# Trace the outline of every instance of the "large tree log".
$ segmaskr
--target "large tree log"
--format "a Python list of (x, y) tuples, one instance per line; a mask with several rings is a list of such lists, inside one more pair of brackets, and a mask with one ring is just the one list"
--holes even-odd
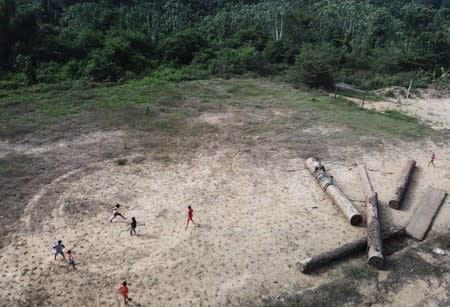
[(383, 268), (384, 263), (384, 259), (382, 249), (382, 243), (380, 227), (379, 213), (378, 202), (378, 198), (377, 193), (373, 191), (365, 166), (361, 164), (358, 164), (358, 168), (362, 183), (363, 184), (364, 194), (366, 201), (367, 223), (367, 241), (368, 263), (374, 266), (379, 269)]
[(373, 193), (373, 189), (371, 184), (364, 164), (358, 164), (357, 166), (360, 176), (363, 187), (364, 193), (365, 200), (372, 191)]
[(389, 207), (399, 210), (401, 203), (403, 199), (408, 186), (411, 175), (416, 165), (416, 161), (414, 160), (409, 160), (406, 166), (403, 168), (401, 176), (398, 182), (398, 184), (394, 194), (389, 202)]
[[(361, 215), (356, 208), (354, 208), (352, 204), (344, 194), (334, 185), (329, 185), (325, 191), (329, 197), (330, 197), (340, 210), (347, 218), (350, 221), (351, 225), (357, 225), (361, 223), (362, 219)], [(323, 189), (325, 187), (329, 179), (328, 175), (322, 171), (318, 171), (319, 176), (314, 177), (319, 184)], [(305, 160), (305, 164), (308, 169), (313, 173), (316, 167), (320, 166), (320, 163), (316, 159), (311, 157)]]
[[(303, 259), (297, 262), (297, 267), (300, 271), (305, 273), (313, 270), (323, 266), (333, 261), (338, 260), (366, 249), (367, 245), (367, 239), (366, 237), (347, 243), (333, 250), (311, 257)], [(383, 240), (388, 240), (395, 237), (405, 235), (405, 227), (395, 227), (390, 229), (383, 233)]]
[(366, 203), (367, 207), (367, 240), (368, 262), (369, 264), (374, 266), (380, 270), (384, 264), (384, 260), (382, 248), (382, 243), (380, 227), (378, 211), (378, 198), (376, 192), (371, 192), (367, 197)]

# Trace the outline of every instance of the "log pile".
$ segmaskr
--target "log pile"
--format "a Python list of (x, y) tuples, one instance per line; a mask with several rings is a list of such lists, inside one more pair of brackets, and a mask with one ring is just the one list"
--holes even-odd
[[(379, 206), (378, 195), (373, 189), (368, 176), (367, 171), (364, 165), (359, 164), (357, 165), (363, 188), (366, 205), (367, 223), (367, 236), (351, 242), (349, 242), (329, 251), (307, 258), (301, 259), (297, 264), (297, 268), (302, 272), (306, 273), (323, 266), (331, 262), (359, 252), (366, 249), (368, 257), (367, 263), (379, 269), (383, 267), (384, 261), (382, 241), (407, 234), (414, 237), (412, 234), (421, 233), (418, 237), (422, 238), (429, 226), (432, 222), (432, 218), (436, 213), (447, 192), (430, 188), (424, 198), (426, 201), (421, 201), (434, 204), (434, 206), (423, 206), (419, 207), (413, 219), (406, 227), (400, 226), (389, 227), (387, 231), (381, 232), (381, 225), (379, 213)], [(330, 178), (321, 162), (316, 158), (312, 158), (305, 159), (305, 165), (311, 172), (317, 182), (324, 191), (351, 223), (351, 225), (356, 225), (360, 224), (362, 220), (361, 216), (341, 190), (333, 184), (328, 186), (330, 182)], [(399, 209), (406, 193), (411, 176), (416, 166), (416, 162), (411, 159), (403, 169), (393, 196), (389, 202), (389, 207), (395, 209)], [(428, 199), (433, 199), (433, 201), (428, 201)]]

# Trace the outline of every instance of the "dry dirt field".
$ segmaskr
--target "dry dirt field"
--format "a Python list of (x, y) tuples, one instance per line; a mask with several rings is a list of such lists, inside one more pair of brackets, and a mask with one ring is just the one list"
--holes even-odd
[[(294, 121), (290, 116), (295, 107), (281, 108), (274, 104), (264, 104), (255, 98), (243, 107), (226, 101), (220, 109), (206, 110), (191, 116), (190, 122), (207, 133), (192, 132), (170, 135), (157, 131), (143, 132), (125, 125), (109, 126), (93, 126), (85, 122), (85, 114), (71, 115), (45, 135), (35, 132), (0, 140), (0, 156), (2, 171), (2, 234), (0, 256), (1, 277), (0, 306), (123, 306), (118, 290), (120, 282), (127, 280), (133, 301), (131, 306), (450, 306), (450, 250), (448, 244), (450, 213), (450, 202), (448, 196), (436, 217), (426, 241), (419, 243), (407, 238), (386, 245), (387, 268), (378, 271), (366, 266), (364, 252), (310, 274), (303, 274), (296, 269), (298, 259), (320, 253), (366, 235), (365, 222), (359, 227), (352, 227), (311, 178), (303, 163), (304, 159), (312, 155), (321, 157), (336, 179), (336, 184), (365, 216), (363, 193), (355, 163), (360, 162), (366, 165), (374, 188), (379, 194), (383, 227), (406, 224), (412, 216), (426, 188), (432, 186), (450, 192), (450, 145), (445, 141), (446, 131), (435, 131), (445, 136), (437, 141), (432, 137), (385, 140), (371, 135), (354, 137), (347, 143), (331, 142), (332, 136), (347, 129), (344, 123), (323, 124), (320, 116), (307, 124), (293, 127)], [(399, 212), (389, 208), (387, 202), (394, 189), (399, 172), (407, 160), (416, 158), (417, 168), (402, 208)], [(55, 262), (52, 247), (59, 238), (73, 252), (77, 265), (77, 271), (67, 271), (65, 261), (58, 256)], [(119, 202), (128, 221), (117, 218), (110, 224), (111, 208)], [(194, 218), (201, 226), (185, 228), (187, 205), (194, 208)], [(138, 220), (137, 236), (129, 236), (129, 224), (131, 216)], [(264, 87), (282, 86), (282, 91), (299, 92), (286, 86), (261, 81)], [(432, 151), (437, 155), (436, 168), (427, 166)], [(447, 253), (442, 257), (431, 252), (437, 246)], [(450, 111), (444, 120), (450, 122)], [(196, 103), (192, 98), (184, 104)]]

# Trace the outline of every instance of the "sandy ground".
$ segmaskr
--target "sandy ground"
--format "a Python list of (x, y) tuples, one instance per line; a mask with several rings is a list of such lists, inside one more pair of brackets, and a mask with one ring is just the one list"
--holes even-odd
[[(423, 122), (435, 129), (450, 129), (450, 98), (413, 98), (407, 99), (403, 97), (400, 97), (395, 99), (387, 99), (383, 101), (366, 101), (364, 105), (365, 108), (382, 112), (388, 110), (397, 110), (419, 119)], [(351, 99), (360, 105), (363, 102), (359, 99)]]
[[(264, 305), (268, 298), (275, 298), (320, 285), (335, 273), (304, 275), (297, 270), (295, 264), (299, 259), (319, 253), (365, 235), (366, 227), (352, 227), (315, 183), (303, 165), (303, 159), (294, 152), (283, 149), (257, 146), (250, 149), (217, 144), (199, 150), (190, 159), (158, 160), (149, 155), (132, 153), (124, 157), (129, 161), (121, 167), (112, 159), (92, 163), (66, 173), (54, 179), (34, 194), (19, 222), (21, 227), (10, 244), (2, 248), (0, 258), (3, 284), (0, 295), (7, 306), (40, 302), (46, 306), (118, 306), (122, 304), (117, 289), (123, 280), (128, 280), (133, 306), (239, 306)], [(384, 225), (405, 225), (410, 219), (428, 185), (450, 191), (450, 148), (425, 141), (417, 144), (405, 143), (386, 146), (382, 151), (368, 152), (358, 147), (348, 147), (340, 152), (341, 159), (331, 156), (324, 161), (336, 179), (336, 183), (364, 215), (363, 194), (355, 163), (366, 163), (371, 181), (381, 200), (381, 216)], [(432, 295), (438, 304), (448, 301), (448, 271), (435, 286), (432, 294), (425, 293), (430, 284), (426, 281), (405, 285), (398, 294), (386, 293), (392, 296), (385, 305), (406, 306), (428, 302)], [(59, 142), (35, 148), (0, 142), (2, 154), (20, 151), (28, 155), (40, 155), (49, 151), (86, 146), (87, 140), (122, 139), (125, 131), (108, 131), (84, 136), (68, 142)], [(409, 158), (417, 159), (418, 165), (402, 210), (392, 210), (387, 205), (396, 183), (399, 172)], [(64, 260), (58, 258), (55, 262), (52, 246), (61, 238), (67, 249), (71, 249), (78, 264), (76, 271), (67, 272)], [(447, 197), (434, 222), (432, 231), (449, 232), (450, 201)], [(128, 220), (117, 219), (112, 223), (108, 222), (114, 203), (120, 203)], [(219, 126), (233, 117), (228, 114), (211, 114), (205, 121)], [(194, 218), (201, 226), (185, 228), (187, 205), (194, 208)], [(138, 220), (137, 236), (130, 236), (128, 222), (133, 215)], [(436, 168), (426, 166), (431, 150), (437, 154)], [(42, 215), (43, 208), (48, 205), (49, 193), (54, 201), (51, 212)]]

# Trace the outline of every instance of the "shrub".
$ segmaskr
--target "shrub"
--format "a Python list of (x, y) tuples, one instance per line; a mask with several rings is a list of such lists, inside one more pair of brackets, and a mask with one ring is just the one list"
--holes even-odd
[(260, 53), (256, 51), (254, 47), (245, 47), (238, 49), (233, 49), (227, 48), (219, 50), (216, 54), (216, 58), (211, 60), (209, 63), (209, 69), (211, 73), (222, 75), (225, 74), (241, 74), (247, 71), (259, 72), (263, 72), (264, 64)]
[(161, 45), (163, 56), (165, 60), (172, 63), (176, 65), (187, 65), (191, 63), (196, 53), (207, 46), (207, 42), (198, 34), (191, 30), (184, 30), (186, 31), (179, 32), (167, 38), (163, 41)]
[(338, 66), (339, 52), (330, 45), (324, 43), (323, 45), (315, 46), (310, 45), (304, 46), (296, 57), (295, 66), (289, 71), (289, 79), (294, 82), (304, 83), (305, 84), (312, 87), (323, 87), (327, 88), (333, 86), (334, 82), (333, 74), (337, 71)]
[(90, 54), (88, 59), (85, 64), (85, 68), (83, 72), (83, 76), (91, 80), (100, 82), (105, 81), (116, 81), (120, 73), (120, 68), (113, 62), (100, 50), (93, 50)]

